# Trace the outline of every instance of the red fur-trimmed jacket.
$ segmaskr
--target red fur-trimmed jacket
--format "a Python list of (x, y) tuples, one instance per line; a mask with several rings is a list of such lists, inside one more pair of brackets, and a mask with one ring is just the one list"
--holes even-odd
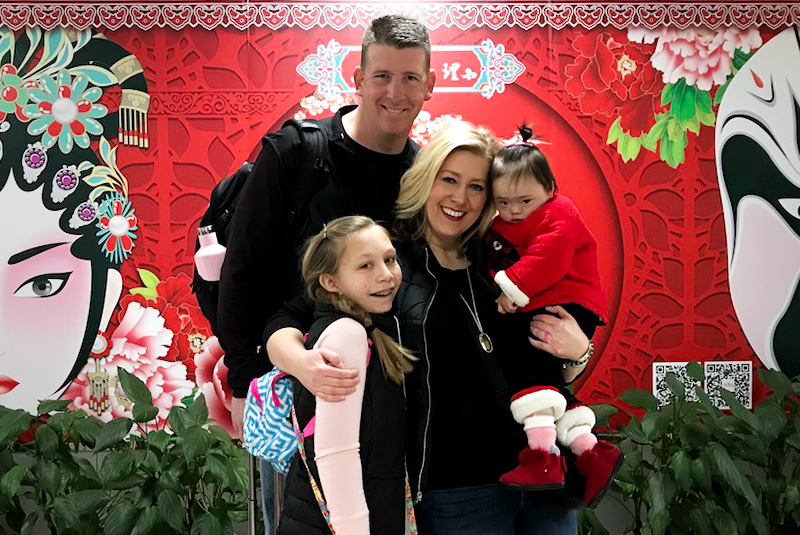
[(524, 221), (517, 223), (507, 223), (497, 216), (485, 237), (488, 253), (488, 265), (490, 274), (502, 291), (523, 311), (556, 304), (575, 303), (595, 312), (605, 324), (608, 319), (604, 293), (599, 276), (597, 254), (597, 242), (582, 219), (578, 209), (568, 197), (556, 194), (553, 198), (530, 214)]

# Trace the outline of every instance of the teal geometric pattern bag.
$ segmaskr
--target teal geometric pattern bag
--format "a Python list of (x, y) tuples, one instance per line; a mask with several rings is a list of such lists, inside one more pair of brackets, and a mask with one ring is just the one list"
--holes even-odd
[(244, 412), (243, 433), (244, 446), (250, 453), (271, 463), (275, 470), (285, 475), (288, 473), (292, 458), (297, 450), (298, 441), (301, 436), (306, 437), (313, 434), (314, 418), (306, 427), (302, 433), (296, 432), (291, 419), (291, 410), (293, 402), (294, 378), (276, 367), (272, 371), (252, 381), (246, 399)]

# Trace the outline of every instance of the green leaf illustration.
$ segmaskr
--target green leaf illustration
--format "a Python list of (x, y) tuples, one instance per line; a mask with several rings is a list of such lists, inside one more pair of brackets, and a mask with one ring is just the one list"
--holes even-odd
[(619, 137), (623, 132), (621, 125), (621, 117), (617, 117), (616, 119), (609, 128), (608, 136), (607, 140), (607, 144), (612, 144), (617, 141)]
[(635, 159), (639, 155), (641, 147), (641, 143), (640, 139), (629, 134), (623, 131), (618, 139), (617, 146), (618, 153), (622, 156), (623, 162), (628, 162)]
[(118, 83), (118, 80), (110, 70), (94, 65), (83, 65), (81, 66), (72, 68), (69, 72), (74, 76), (81, 74), (85, 76), (93, 85), (100, 87), (106, 87)]
[(673, 124), (677, 124), (677, 121), (671, 121), (667, 131), (667, 136), (662, 137), (660, 148), (660, 158), (672, 168), (676, 168), (685, 161), (685, 150), (687, 143), (685, 131), (679, 129), (679, 127), (670, 132), (670, 128)]
[(156, 275), (149, 271), (144, 269), (136, 269), (144, 285), (145, 286), (131, 289), (130, 292), (133, 295), (141, 294), (146, 300), (154, 300), (158, 298), (157, 287), (160, 282), (161, 282)]

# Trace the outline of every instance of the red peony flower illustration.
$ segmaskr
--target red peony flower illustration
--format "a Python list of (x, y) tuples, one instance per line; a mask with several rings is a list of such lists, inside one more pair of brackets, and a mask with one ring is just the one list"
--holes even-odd
[(664, 86), (659, 73), (651, 66), (650, 59), (655, 47), (651, 45), (629, 42), (625, 32), (612, 29), (603, 29), (578, 36), (572, 44), (578, 55), (575, 62), (565, 67), (566, 80), (565, 87), (566, 91), (578, 100), (582, 111), (589, 114), (600, 113), (608, 117), (620, 116), (622, 129), (635, 137), (648, 131), (653, 124), (655, 113), (661, 110), (660, 95)]
[(205, 343), (201, 352), (196, 355), (195, 360), (197, 366), (196, 371), (196, 382), (200, 390), (204, 394), (209, 413), (209, 418), (232, 435), (234, 435), (231, 414), (231, 402), (232, 394), (227, 382), (227, 374), (228, 370), (223, 361), (224, 353), (216, 337), (210, 337)]

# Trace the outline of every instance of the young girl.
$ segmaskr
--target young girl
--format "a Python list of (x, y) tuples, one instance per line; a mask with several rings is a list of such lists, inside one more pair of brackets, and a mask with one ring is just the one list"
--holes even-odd
[(302, 263), (302, 276), (311, 298), (316, 302), (315, 321), (308, 334), (305, 347), (331, 349), (341, 357), (343, 367), (358, 370), (361, 379), (355, 392), (342, 402), (332, 403), (316, 398), (298, 382), (295, 393), (295, 408), (301, 430), (315, 417), (315, 431), (304, 443), (308, 470), (299, 455), (295, 457), (287, 477), (285, 501), (278, 532), (282, 535), (296, 533), (331, 533), (317, 500), (322, 498), (308, 476), (309, 471), (319, 484), (329, 513), (330, 526), (337, 535), (373, 534), (403, 535), (406, 521), (406, 494), (404, 459), (405, 440), (403, 378), (412, 368), (413, 356), (383, 331), (396, 332), (394, 319), (382, 315), (390, 311), (402, 279), (402, 274), (388, 232), (366, 216), (349, 216), (333, 220), (308, 241)]
[[(526, 312), (530, 317), (547, 311), (546, 306), (560, 305), (575, 318), (587, 337), (591, 338), (597, 326), (606, 322), (608, 316), (598, 270), (596, 242), (571, 199), (558, 194), (555, 178), (544, 155), (531, 140), (531, 129), (523, 125), (519, 133), (522, 141), (501, 149), (494, 159), (490, 173), (494, 199), (499, 213), (485, 238), (489, 251), (489, 272), (502, 292), (497, 301), (500, 313)], [(520, 453), (519, 466), (501, 477), (502, 483), (527, 490), (557, 489), (564, 486), (565, 463), (556, 446), (556, 438), (576, 455), (576, 466), (586, 479), (585, 502), (595, 504), (609, 485), (623, 458), (622, 453), (608, 442), (599, 440), (590, 432), (596, 420), (592, 411), (560, 385), (538, 385), (521, 390), (512, 396), (511, 409), (516, 421), (524, 425), (529, 447)], [(563, 360), (566, 379), (574, 378), (593, 354), (592, 344), (578, 361)]]

